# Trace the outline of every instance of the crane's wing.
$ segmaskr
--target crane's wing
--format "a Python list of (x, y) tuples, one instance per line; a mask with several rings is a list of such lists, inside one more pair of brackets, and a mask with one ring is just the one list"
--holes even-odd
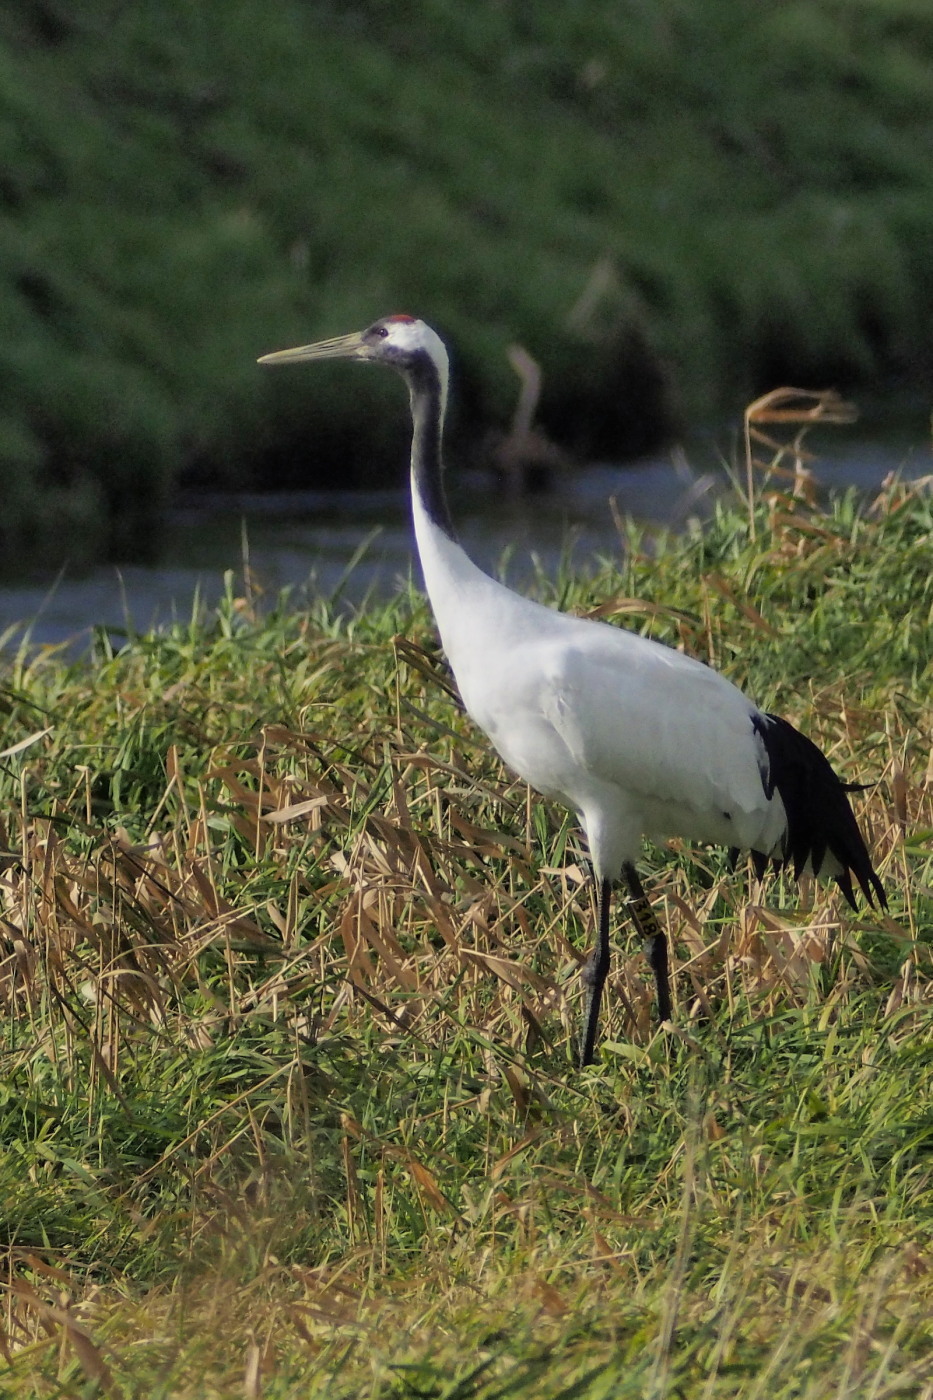
[(842, 784), (819, 749), (783, 719), (763, 713), (725, 677), (695, 660), (633, 633), (537, 609), (525, 635), (495, 640), (461, 688), (470, 711), (511, 766), (542, 792), (560, 797), (584, 816), (588, 829), (614, 822), (625, 827), (629, 844), (634, 832), (717, 843), (791, 863), (797, 875), (806, 870), (836, 878), (851, 904), (853, 875), (870, 901), (884, 902), (884, 891), (872, 865)]
[(689, 657), (616, 629), (595, 629), (578, 635), (574, 645), (554, 649), (542, 670), (538, 699), (542, 716), (550, 723), (581, 771), (595, 774), (653, 805), (663, 804), (696, 817), (690, 825), (727, 814), (741, 828), (738, 844), (746, 844), (773, 807), (773, 791), (768, 788), (768, 756), (753, 723), (758, 709), (725, 677)]

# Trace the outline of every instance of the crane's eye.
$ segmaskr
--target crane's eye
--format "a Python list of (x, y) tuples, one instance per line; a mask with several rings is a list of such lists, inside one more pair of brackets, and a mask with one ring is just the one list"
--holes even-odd
[(378, 325), (371, 328), (370, 333), (372, 335), (381, 338), (386, 338), (389, 333), (387, 327)]

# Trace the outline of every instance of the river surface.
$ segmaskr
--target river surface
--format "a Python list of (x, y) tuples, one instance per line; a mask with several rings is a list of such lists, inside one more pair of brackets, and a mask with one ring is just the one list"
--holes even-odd
[[(65, 570), (55, 579), (0, 587), (0, 643), (8, 654), (26, 638), (32, 646), (61, 645), (78, 654), (86, 648), (96, 626), (106, 628), (117, 640), (128, 631), (143, 631), (190, 615), (197, 600), (209, 607), (222, 595), (227, 570), (242, 580), (245, 562), (267, 597), (288, 586), (296, 589), (296, 607), (309, 591), (358, 603), (370, 593), (385, 596), (411, 574), (419, 578), (405, 490), (363, 494), (311, 492), (202, 499), (171, 512), (163, 558), (157, 566), (104, 566), (78, 577)], [(565, 474), (553, 492), (506, 503), (484, 477), (468, 477), (458, 486), (455, 513), (462, 542), (479, 564), (520, 587), (539, 569), (555, 573), (562, 555), (583, 570), (598, 556), (621, 555), (618, 521), (622, 516), (679, 527), (711, 510), (716, 497), (729, 489), (725, 474), (715, 468), (699, 473), (668, 457), (621, 466), (591, 466)], [(905, 451), (863, 444), (815, 464), (816, 477), (827, 488), (851, 485), (870, 492), (891, 469), (912, 477), (927, 474), (933, 465), (928, 449)]]

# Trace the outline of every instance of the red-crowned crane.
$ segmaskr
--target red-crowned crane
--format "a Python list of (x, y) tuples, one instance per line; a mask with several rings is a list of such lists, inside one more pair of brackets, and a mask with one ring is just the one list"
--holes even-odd
[(593, 1062), (601, 995), (610, 965), (609, 927), (612, 882), (624, 877), (630, 894), (629, 912), (644, 941), (655, 979), (659, 1020), (671, 1019), (667, 942), (635, 870), (644, 837), (677, 837), (749, 851), (760, 873), (768, 860), (836, 881), (854, 909), (853, 876), (869, 903), (886, 907), (885, 891), (871, 861), (843, 785), (820, 750), (785, 720), (762, 711), (723, 675), (667, 646), (608, 624), (571, 617), (517, 594), (480, 570), (457, 541), (443, 487), (442, 438), (448, 383), (448, 355), (432, 328), (405, 314), (378, 320), (365, 331), (263, 356), (262, 364), (343, 358), (385, 365), (398, 371), (408, 384), (412, 417), (411, 496), (418, 553), (441, 640), (466, 709), (510, 768), (541, 793), (561, 802), (578, 815), (586, 834), (598, 889), (598, 938), (582, 972), (586, 999), (579, 1045), (580, 1064)]

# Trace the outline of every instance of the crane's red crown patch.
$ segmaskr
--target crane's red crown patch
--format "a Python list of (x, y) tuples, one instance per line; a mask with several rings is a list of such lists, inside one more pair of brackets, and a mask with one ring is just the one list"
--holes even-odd
[(392, 322), (413, 323), (417, 318), (407, 314), (402, 313), (389, 316), (387, 319)]

